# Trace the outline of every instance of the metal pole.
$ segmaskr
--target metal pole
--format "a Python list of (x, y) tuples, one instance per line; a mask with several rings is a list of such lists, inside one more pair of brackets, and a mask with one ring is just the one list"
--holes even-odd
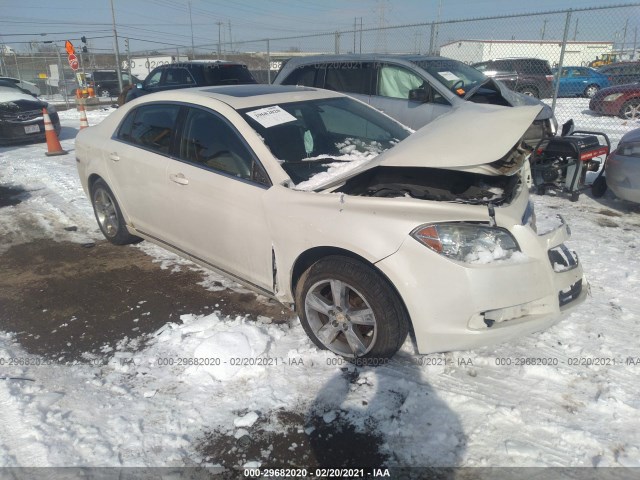
[(222, 22), (216, 22), (219, 28), (218, 29), (218, 47), (217, 51), (218, 59), (219, 61), (221, 58), (221, 28)]
[(113, 27), (114, 39), (115, 55), (116, 65), (116, 73), (118, 81), (119, 89), (121, 92), (123, 89), (123, 85), (121, 73), (121, 68), (119, 52), (118, 40), (116, 26), (115, 13), (114, 9), (113, 0), (110, 0), (112, 16)]
[(356, 20), (357, 22), (357, 17), (354, 17), (354, 28), (353, 47), (353, 52), (355, 55), (356, 47), (356, 31), (357, 27)]
[(363, 27), (363, 17), (360, 17), (360, 31), (359, 48), (359, 52), (361, 55), (362, 51), (362, 45)]
[(435, 23), (432, 23), (431, 26), (430, 38), (429, 51), (429, 55), (434, 55), (434, 51), (435, 33)]
[(4, 44), (0, 44), (0, 74), (7, 76), (8, 76), (8, 72), (6, 69), (4, 54), (5, 46)]
[(18, 79), (21, 80), (21, 76), (18, 64), (17, 55), (14, 50), (14, 55), (16, 67), (17, 75)]
[(191, 1), (189, 1), (188, 4), (190, 21), (191, 33), (192, 56), (192, 59), (195, 60), (195, 53), (194, 40), (193, 27), (192, 18), (191, 5)]
[(621, 58), (624, 54), (624, 50), (626, 42), (627, 29), (628, 25), (628, 18), (627, 18), (625, 23), (623, 36), (623, 40), (621, 50)]
[(269, 39), (266, 40), (267, 44), (267, 76), (268, 84), (271, 84), (271, 71), (270, 66), (271, 68), (270, 51), (270, 43)]
[(129, 85), (133, 85), (131, 68), (131, 59), (130, 54), (129, 39), (127, 38), (125, 43), (126, 47), (127, 63), (127, 68), (129, 79), (128, 78), (128, 83)]
[[(58, 66), (60, 75), (62, 79), (62, 83), (63, 87), (62, 89), (63, 93), (63, 97), (65, 100), (66, 108), (68, 109), (70, 108), (67, 90), (66, 80), (64, 72), (64, 68), (62, 62), (61, 56), (58, 47), (57, 43), (54, 43), (58, 59)], [(59, 79), (59, 91), (60, 89), (60, 77)]]
[(564, 58), (570, 26), (572, 10), (567, 11), (563, 40), (557, 69), (558, 75), (558, 79), (555, 84), (551, 108), (553, 113), (555, 114), (555, 108), (560, 84), (559, 80), (562, 70)]

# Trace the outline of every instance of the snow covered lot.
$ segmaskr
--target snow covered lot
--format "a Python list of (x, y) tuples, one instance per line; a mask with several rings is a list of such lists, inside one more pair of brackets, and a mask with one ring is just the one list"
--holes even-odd
[[(65, 363), (54, 356), (36, 357), (17, 342), (15, 332), (0, 332), (0, 466), (263, 466), (310, 465), (339, 466), (344, 460), (327, 445), (345, 435), (358, 441), (363, 461), (394, 466), (640, 466), (640, 419), (638, 330), (640, 326), (640, 208), (615, 199), (609, 191), (602, 200), (583, 195), (576, 204), (562, 198), (533, 196), (539, 217), (562, 212), (574, 232), (570, 245), (578, 252), (591, 285), (591, 297), (574, 313), (553, 328), (510, 343), (466, 352), (414, 356), (409, 342), (389, 364), (376, 368), (357, 368), (313, 347), (295, 320), (278, 324), (263, 316), (228, 318), (215, 313), (167, 318), (164, 326), (148, 337), (123, 336), (97, 353), (87, 353), (82, 364)], [(21, 203), (0, 208), (0, 256), (13, 246), (44, 238), (83, 243), (102, 239), (76, 173), (72, 144), (80, 121), (75, 110), (60, 113), (63, 128), (60, 141), (70, 155), (46, 158), (44, 144), (0, 148), (0, 185), (28, 190)], [(191, 264), (145, 242), (134, 247), (159, 260), (158, 269), (189, 269)], [(562, 115), (572, 115), (581, 129), (580, 118), (595, 120), (583, 112), (585, 99), (560, 99)], [(612, 133), (614, 146), (621, 135), (621, 119), (602, 118), (602, 130)], [(205, 288), (237, 287), (212, 273), (202, 272)], [(88, 112), (90, 125), (99, 122), (109, 111)]]

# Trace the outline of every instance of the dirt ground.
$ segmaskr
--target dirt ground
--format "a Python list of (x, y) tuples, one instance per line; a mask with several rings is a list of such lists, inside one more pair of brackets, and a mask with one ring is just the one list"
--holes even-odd
[(0, 330), (15, 332), (19, 342), (28, 352), (55, 358), (61, 361), (82, 361), (83, 352), (99, 353), (104, 346), (112, 346), (125, 337), (132, 338), (155, 331), (169, 321), (178, 321), (181, 314), (205, 314), (218, 311), (223, 315), (248, 315), (254, 319), (259, 315), (271, 317), (276, 322), (289, 320), (293, 314), (280, 304), (251, 293), (241, 293), (230, 290), (212, 292), (199, 285), (203, 275), (196, 271), (171, 272), (160, 268), (151, 258), (135, 247), (118, 247), (104, 241), (82, 245), (74, 243), (40, 240), (11, 247), (0, 259)]

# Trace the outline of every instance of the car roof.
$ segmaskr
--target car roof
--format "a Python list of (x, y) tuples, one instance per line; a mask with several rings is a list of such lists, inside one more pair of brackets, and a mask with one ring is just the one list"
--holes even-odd
[(167, 64), (160, 65), (155, 68), (183, 67), (188, 67), (210, 65), (222, 64), (227, 65), (238, 65), (245, 66), (245, 64), (241, 62), (230, 61), (224, 60), (192, 60), (188, 61), (184, 61)]
[(347, 97), (337, 92), (309, 87), (272, 85), (262, 84), (246, 84), (246, 85), (212, 86), (181, 89), (159, 92), (144, 96), (139, 99), (144, 103), (148, 101), (183, 101), (197, 104), (206, 99), (218, 100), (237, 110), (247, 108), (278, 104), (327, 98), (342, 97)]
[(312, 55), (300, 57), (294, 57), (288, 60), (288, 64), (321, 62), (344, 61), (358, 61), (381, 60), (402, 60), (411, 62), (420, 61), (453, 60), (447, 57), (410, 54), (378, 54), (373, 53), (369, 54), (332, 54)]

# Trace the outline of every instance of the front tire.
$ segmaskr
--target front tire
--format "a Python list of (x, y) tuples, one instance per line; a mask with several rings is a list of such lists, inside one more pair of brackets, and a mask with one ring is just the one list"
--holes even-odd
[(142, 239), (129, 233), (126, 227), (122, 213), (114, 195), (104, 180), (99, 179), (92, 184), (91, 193), (91, 201), (96, 219), (103, 234), (110, 242), (116, 245), (124, 245), (141, 241)]
[(327, 349), (337, 354), (350, 359), (361, 358), (390, 358), (399, 350), (406, 338), (409, 328), (409, 322), (401, 302), (396, 292), (381, 275), (370, 266), (352, 258), (340, 256), (329, 256), (313, 264), (301, 277), (296, 288), (296, 309), (304, 330), (315, 345), (322, 349)]
[(535, 98), (539, 98), (539, 94), (538, 90), (534, 87), (530, 86), (526, 86), (519, 89), (518, 88), (518, 92), (523, 94), (527, 96), (530, 96)]
[(620, 117), (624, 119), (631, 120), (640, 119), (640, 99), (633, 99), (624, 103), (621, 109), (620, 113)]

